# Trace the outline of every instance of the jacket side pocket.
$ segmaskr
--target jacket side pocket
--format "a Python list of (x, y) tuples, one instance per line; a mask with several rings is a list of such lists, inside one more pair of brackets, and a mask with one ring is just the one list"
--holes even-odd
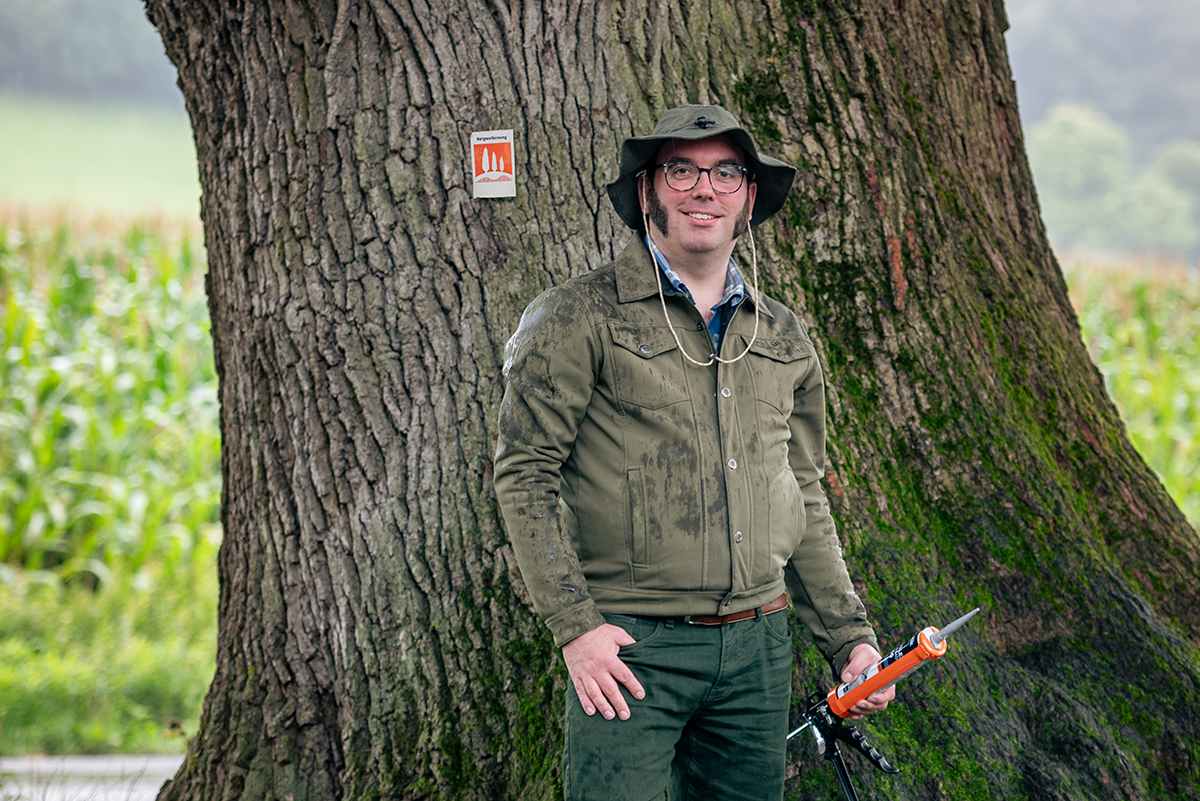
[(631, 566), (645, 566), (650, 564), (647, 518), (644, 483), (641, 468), (634, 468), (627, 471), (627, 489), (630, 541), (629, 549)]

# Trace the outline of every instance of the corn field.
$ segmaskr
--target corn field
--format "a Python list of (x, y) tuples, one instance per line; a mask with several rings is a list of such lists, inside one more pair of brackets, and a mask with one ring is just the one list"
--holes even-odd
[(31, 222), (0, 218), (0, 481), (0, 564), (52, 573), (64, 580), (101, 581), (116, 562), (135, 572), (153, 560), (169, 566), (189, 560), (199, 541), (219, 539), (219, 439), (216, 390), (203, 281), (204, 263), (194, 232), (137, 224), (121, 228), (95, 224), (79, 229), (62, 222)]
[(1200, 273), (1197, 268), (1135, 260), (1119, 263), (1073, 260), (1063, 266), (1091, 358), (1101, 371), (1110, 395), (1118, 407), (1133, 444), (1157, 474), (1194, 527), (1200, 529)]
[[(53, 220), (0, 209), (0, 754), (182, 751), (197, 722), (200, 705), (215, 664), (216, 612), (215, 550), (219, 542), (220, 478), (218, 404), (203, 280), (205, 263), (197, 230), (176, 224)], [(1090, 354), (1102, 373), (1135, 444), (1191, 521), (1200, 526), (1200, 275), (1186, 267), (1070, 259), (1063, 266)]]

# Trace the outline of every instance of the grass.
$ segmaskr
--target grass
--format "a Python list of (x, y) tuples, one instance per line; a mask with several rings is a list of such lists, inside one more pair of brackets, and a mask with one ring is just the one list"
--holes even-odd
[(135, 573), (116, 570), (98, 592), (79, 585), (63, 585), (40, 574), (9, 571), (0, 584), (0, 755), (31, 754), (173, 753), (185, 750), (187, 737), (196, 732), (201, 704), (215, 667), (217, 580), (211, 544), (184, 569), (145, 568)]
[(53, 211), (64, 207), (82, 215), (153, 216), (197, 220), (199, 216), (199, 188), (195, 153), (189, 121), (182, 111), (125, 104), (71, 102), (0, 94), (0, 201)]
[(1192, 267), (1135, 260), (1112, 262), (1076, 259), (1064, 263), (1064, 271), (1090, 354), (1104, 376), (1109, 393), (1117, 405), (1135, 447), (1154, 470), (1192, 525), (1200, 530), (1200, 274)]

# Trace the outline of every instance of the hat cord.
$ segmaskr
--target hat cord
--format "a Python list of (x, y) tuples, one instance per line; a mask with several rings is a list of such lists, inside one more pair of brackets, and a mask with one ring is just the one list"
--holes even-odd
[[(737, 357), (730, 359), (721, 358), (714, 352), (707, 361), (700, 362), (689, 355), (670, 319), (666, 304), (662, 283), (662, 270), (656, 262), (654, 266), (658, 289), (659, 298), (667, 325), (680, 351), (687, 360), (696, 366), (707, 367), (716, 362), (731, 364), (738, 362), (748, 354), (756, 339), (760, 320), (760, 300), (758, 287), (757, 254), (752, 229), (748, 224), (747, 228), (752, 256), (752, 269), (754, 284), (755, 325), (751, 338), (745, 349)], [(647, 211), (646, 185), (642, 183), (642, 216), (645, 229), (654, 257), (661, 255), (651, 233)], [(639, 172), (637, 178), (646, 177), (646, 170)], [(735, 316), (740, 305), (733, 310)]]

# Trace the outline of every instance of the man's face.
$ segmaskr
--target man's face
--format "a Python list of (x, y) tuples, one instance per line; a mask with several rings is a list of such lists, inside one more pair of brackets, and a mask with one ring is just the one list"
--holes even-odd
[[(673, 253), (700, 255), (731, 252), (734, 240), (747, 230), (757, 187), (747, 178), (737, 192), (727, 194), (714, 192), (708, 172), (702, 173), (695, 187), (686, 191), (677, 191), (667, 185), (662, 169), (654, 169), (653, 174), (653, 187), (644, 200), (655, 241), (671, 261)], [(741, 150), (724, 136), (694, 141), (672, 140), (660, 148), (653, 163), (689, 162), (703, 169), (722, 164), (746, 165)]]

